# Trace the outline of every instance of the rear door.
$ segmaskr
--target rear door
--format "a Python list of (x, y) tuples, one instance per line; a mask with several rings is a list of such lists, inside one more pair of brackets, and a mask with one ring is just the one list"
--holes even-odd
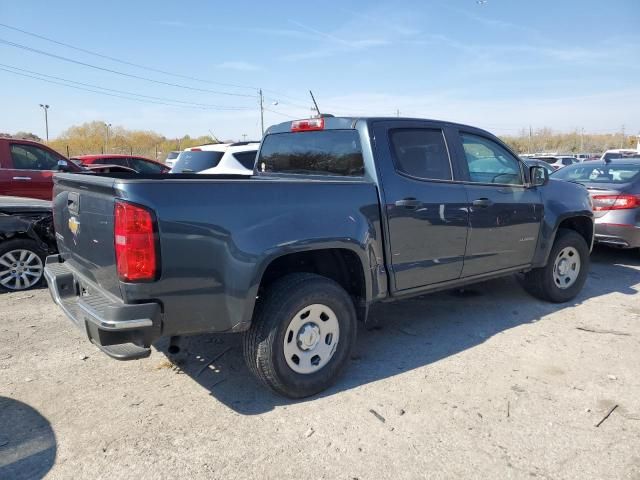
[(61, 156), (45, 148), (30, 144), (17, 142), (9, 142), (8, 158), (9, 164), (3, 174), (7, 182), (3, 189), (10, 195), (51, 200), (52, 196), (52, 177), (58, 168), (58, 160), (66, 160)]
[(387, 219), (389, 261), (397, 291), (408, 290), (459, 278), (462, 271), (467, 235), (467, 195), (464, 185), (454, 181), (455, 167), (451, 161), (448, 144), (441, 124), (419, 121), (376, 122), (373, 126), (378, 169), (381, 176), (384, 202), (383, 209)]
[(531, 263), (536, 246), (543, 212), (543, 207), (539, 190), (527, 187), (524, 164), (520, 160), (494, 138), (480, 131), (458, 130), (455, 143), (461, 166), (465, 171), (470, 226), (462, 276), (466, 277), (488, 273)]

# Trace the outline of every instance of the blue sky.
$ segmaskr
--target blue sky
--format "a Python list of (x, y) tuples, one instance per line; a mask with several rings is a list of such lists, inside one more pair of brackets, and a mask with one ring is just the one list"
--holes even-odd
[[(116, 59), (180, 75), (173, 76), (100, 57), (0, 26), (0, 70), (0, 132), (31, 131), (44, 136), (43, 115), (38, 103), (49, 103), (51, 137), (72, 125), (96, 119), (131, 128), (155, 130), (169, 136), (213, 133), (220, 138), (259, 137), (259, 114), (256, 88), (265, 89), (265, 125), (310, 115), (309, 89), (313, 90), (321, 110), (340, 115), (396, 115), (444, 119), (473, 124), (501, 134), (515, 133), (523, 127), (549, 127), (564, 131), (583, 128), (589, 132), (616, 132), (624, 125), (628, 134), (640, 134), (640, 0), (579, 1), (575, 0), (488, 0), (482, 5), (473, 0), (427, 0), (411, 2), (339, 1), (305, 2), (137, 1), (85, 2), (87, 1), (0, 1), (0, 23)], [(63, 83), (74, 81), (77, 87), (135, 98), (139, 101), (74, 89), (15, 74), (17, 72)], [(19, 45), (100, 68), (92, 68), (14, 46)]]

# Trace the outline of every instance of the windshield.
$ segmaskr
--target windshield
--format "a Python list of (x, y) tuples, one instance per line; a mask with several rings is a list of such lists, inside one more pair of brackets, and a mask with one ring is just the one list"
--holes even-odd
[(264, 139), (258, 162), (258, 168), (265, 172), (288, 173), (296, 173), (322, 175), (361, 176), (365, 173), (362, 152), (358, 134), (355, 130), (325, 130), (304, 132), (271, 134)]
[(610, 184), (621, 184), (628, 183), (640, 178), (640, 164), (632, 164), (586, 165), (583, 163), (578, 166), (565, 168), (557, 171), (553, 174), (553, 178), (587, 184), (605, 183)]
[(220, 161), (224, 154), (224, 152), (212, 151), (182, 151), (179, 155), (175, 164), (170, 173), (194, 173), (216, 167)]

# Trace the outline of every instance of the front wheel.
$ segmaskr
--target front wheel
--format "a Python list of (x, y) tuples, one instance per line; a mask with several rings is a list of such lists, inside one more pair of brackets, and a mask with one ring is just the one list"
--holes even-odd
[(279, 394), (292, 398), (301, 398), (313, 395), (329, 387), (345, 367), (356, 338), (356, 316), (352, 299), (340, 285), (328, 278), (308, 273), (297, 273), (286, 276), (274, 283), (260, 300), (251, 327), (244, 335), (244, 356), (249, 369), (264, 383)]
[(532, 270), (524, 275), (524, 287), (530, 294), (541, 299), (556, 303), (562, 303), (572, 300), (582, 289), (587, 277), (590, 263), (589, 249), (583, 237), (573, 230), (565, 229), (559, 229), (546, 266)]

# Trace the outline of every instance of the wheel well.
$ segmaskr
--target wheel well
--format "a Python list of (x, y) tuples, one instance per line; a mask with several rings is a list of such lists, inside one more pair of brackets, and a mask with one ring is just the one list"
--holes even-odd
[(332, 279), (342, 286), (354, 300), (354, 305), (359, 313), (366, 300), (366, 286), (362, 263), (357, 254), (350, 250), (344, 249), (321, 249), (288, 254), (277, 258), (269, 264), (262, 277), (258, 292), (259, 297), (268, 286), (278, 279), (290, 273), (301, 272), (315, 273)]
[(589, 247), (591, 247), (593, 235), (593, 224), (592, 220), (587, 217), (581, 216), (564, 219), (560, 224), (558, 228), (562, 228), (574, 230), (582, 236)]

